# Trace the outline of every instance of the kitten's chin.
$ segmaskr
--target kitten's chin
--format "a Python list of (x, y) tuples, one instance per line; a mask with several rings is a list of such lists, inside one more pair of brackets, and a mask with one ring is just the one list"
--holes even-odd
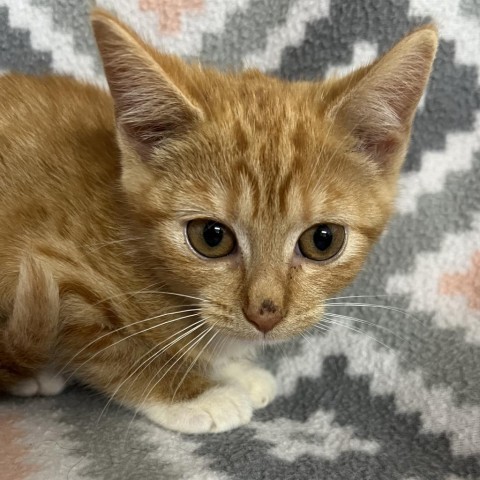
[(292, 339), (296, 337), (296, 335), (291, 335), (287, 337), (277, 336), (275, 335), (275, 331), (268, 332), (266, 335), (260, 332), (252, 332), (252, 334), (247, 336), (243, 334), (236, 334), (232, 332), (228, 331), (221, 331), (219, 335), (223, 339), (227, 342), (237, 343), (238, 345), (242, 345), (246, 347), (256, 347), (268, 345), (273, 345), (287, 342)]
[(282, 343), (289, 340), (287, 339), (274, 339), (262, 338), (263, 334), (257, 338), (250, 338), (250, 339), (222, 333), (217, 336), (218, 345), (222, 347), (217, 349), (214, 345), (213, 350), (215, 353), (215, 363), (220, 364), (236, 359), (254, 358), (257, 350), (261, 347), (267, 345), (272, 345)]

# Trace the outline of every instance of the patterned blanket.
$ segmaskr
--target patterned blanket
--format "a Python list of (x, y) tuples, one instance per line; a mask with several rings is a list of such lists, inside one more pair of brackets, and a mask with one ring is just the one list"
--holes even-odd
[[(104, 0), (97, 2), (116, 12), (161, 48), (224, 67), (254, 66), (289, 79), (321, 77), (335, 71), (345, 71), (374, 57), (412, 27), (433, 18), (440, 25), (441, 41), (432, 79), (417, 116), (411, 147), (403, 173), (398, 212), (354, 285), (337, 302), (350, 304), (330, 310), (345, 316), (325, 334), (316, 334), (264, 353), (263, 362), (279, 377), (280, 395), (271, 405), (255, 414), (252, 424), (228, 433), (193, 437), (165, 431), (117, 405), (105, 409), (106, 399), (93, 392), (72, 387), (59, 397), (30, 399), (6, 398), (0, 399), (0, 478), (4, 480), (189, 479), (219, 479), (437, 480), (480, 479), (480, 0)], [(17, 70), (30, 73), (65, 72), (100, 83), (104, 82), (88, 22), (88, 0), (0, 0), (0, 71)]]

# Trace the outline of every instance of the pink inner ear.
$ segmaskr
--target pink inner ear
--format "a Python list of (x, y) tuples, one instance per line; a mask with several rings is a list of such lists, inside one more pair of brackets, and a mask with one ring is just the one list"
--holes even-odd
[(359, 129), (354, 134), (359, 140), (358, 147), (358, 151), (372, 155), (377, 162), (381, 163), (384, 157), (397, 152), (401, 146), (402, 142), (401, 136), (396, 132), (384, 132), (383, 135), (379, 135), (372, 132), (362, 131)]

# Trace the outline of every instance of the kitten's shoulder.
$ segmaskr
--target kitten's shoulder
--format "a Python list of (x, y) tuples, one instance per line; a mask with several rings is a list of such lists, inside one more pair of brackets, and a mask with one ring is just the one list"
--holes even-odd
[(31, 125), (36, 125), (33, 121), (38, 120), (42, 125), (44, 119), (49, 116), (51, 126), (63, 122), (82, 121), (86, 114), (91, 114), (93, 118), (107, 125), (113, 125), (113, 106), (111, 98), (107, 91), (99, 86), (80, 81), (68, 76), (54, 75), (33, 76), (15, 73), (0, 76), (0, 102), (2, 106), (2, 113), (0, 117), (0, 127), (11, 126), (13, 121), (23, 122), (28, 119)]

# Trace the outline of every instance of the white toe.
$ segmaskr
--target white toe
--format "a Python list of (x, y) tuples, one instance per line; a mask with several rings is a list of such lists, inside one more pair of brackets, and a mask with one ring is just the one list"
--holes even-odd
[(24, 380), (23, 380), (18, 383), (12, 387), (10, 387), (9, 391), (12, 395), (24, 397), (29, 397), (34, 396), (38, 394), (38, 384), (34, 378), (29, 378)]
[(58, 394), (62, 392), (65, 388), (66, 384), (65, 380), (61, 376), (49, 371), (43, 371), (36, 377), (39, 387), (38, 394), (45, 396), (53, 396)]
[(38, 395), (47, 396), (53, 396), (62, 392), (66, 385), (65, 380), (60, 376), (48, 370), (46, 370), (39, 373), (36, 377), (24, 379), (9, 389), (9, 393), (13, 395), (27, 397)]

